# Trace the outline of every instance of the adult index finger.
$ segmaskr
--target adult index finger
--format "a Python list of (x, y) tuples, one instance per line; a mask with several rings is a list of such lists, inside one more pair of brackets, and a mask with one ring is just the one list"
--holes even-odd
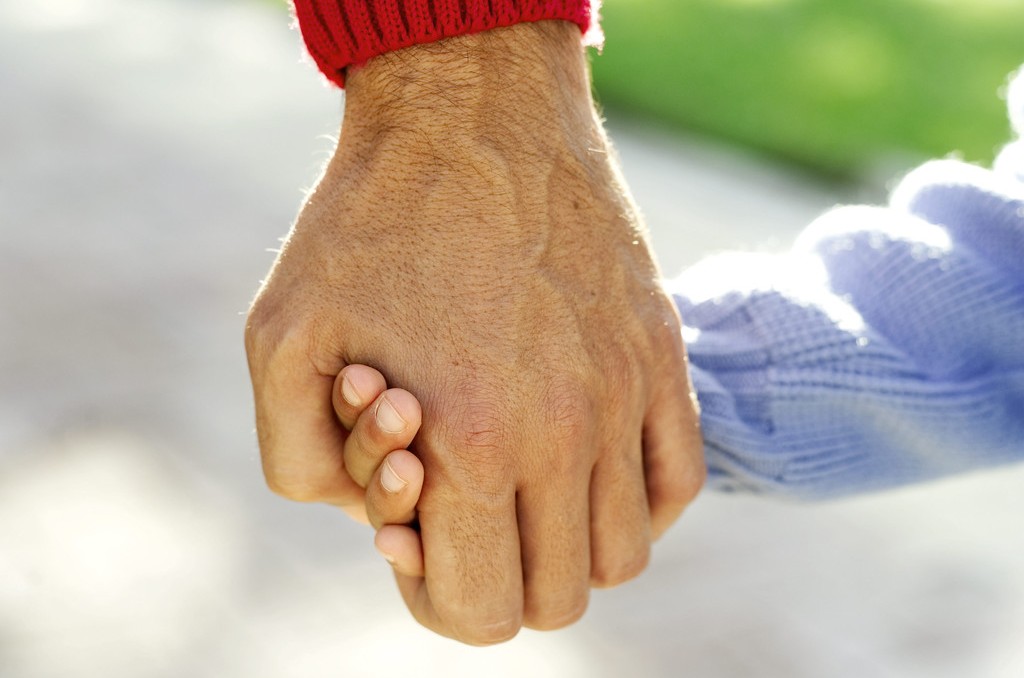
[(336, 418), (332, 403), (333, 375), (320, 375), (304, 353), (279, 345), (270, 350), (261, 350), (254, 340), (247, 336), (247, 350), (255, 403), (257, 432), (264, 474), (271, 491), (294, 501), (332, 503), (362, 516), (363, 491), (351, 479), (344, 468), (343, 449), (346, 433)]

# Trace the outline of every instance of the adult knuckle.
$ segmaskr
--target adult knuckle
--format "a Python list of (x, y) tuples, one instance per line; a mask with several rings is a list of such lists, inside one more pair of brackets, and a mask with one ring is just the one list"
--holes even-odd
[(291, 364), (297, 357), (308, 356), (311, 352), (312, 342), (316, 335), (314, 319), (309, 315), (286, 309), (269, 295), (264, 295), (254, 303), (248, 314), (245, 332), (245, 348), (251, 364), (273, 369), (280, 364)]
[(592, 421), (590, 399), (584, 388), (577, 383), (561, 380), (546, 389), (542, 402), (544, 420), (551, 439), (560, 446), (575, 446), (584, 438)]
[(490, 454), (496, 452), (501, 446), (504, 436), (496, 417), (474, 415), (465, 425), (460, 436), (460, 441), (466, 449), (474, 452)]
[(476, 464), (487, 460), (504, 461), (509, 441), (509, 427), (505, 410), (493, 395), (481, 395), (479, 389), (475, 389), (469, 393), (460, 397), (450, 411), (452, 426), (447, 430), (456, 451), (470, 456)]

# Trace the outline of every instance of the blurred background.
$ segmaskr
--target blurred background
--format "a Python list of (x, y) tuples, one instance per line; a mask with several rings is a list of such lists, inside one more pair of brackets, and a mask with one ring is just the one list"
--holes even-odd
[[(40, 0), (0, 3), (0, 558), (0, 674), (3, 678), (239, 676), (597, 676), (1014, 678), (1024, 674), (1024, 468), (1002, 470), (854, 500), (807, 506), (707, 493), (657, 547), (645, 575), (615, 591), (595, 592), (587, 617), (567, 631), (527, 633), (500, 647), (474, 650), (433, 636), (410, 621), (366, 530), (326, 507), (291, 505), (265, 490), (259, 468), (242, 340), (245, 309), (304, 193), (329, 155), (342, 103), (304, 60), (283, 3), (266, 0)], [(884, 199), (886, 183), (926, 156), (958, 152), (971, 161), (987, 162), (1009, 133), (998, 91), (1024, 57), (1024, 5), (1014, 0), (605, 0), (606, 48), (593, 62), (601, 100), (666, 274), (724, 248), (780, 249), (817, 214), (839, 201)]]

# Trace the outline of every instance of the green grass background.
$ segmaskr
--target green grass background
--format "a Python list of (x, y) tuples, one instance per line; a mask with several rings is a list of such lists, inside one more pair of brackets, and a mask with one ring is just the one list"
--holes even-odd
[(1024, 0), (605, 0), (602, 21), (607, 38), (604, 53), (592, 59), (596, 87), (605, 108), (646, 116), (673, 127), (710, 135), (840, 177), (860, 177), (894, 156), (902, 160), (960, 152), (967, 160), (988, 162), (1010, 133), (1003, 99), (998, 96), (1011, 72), (1024, 63)]

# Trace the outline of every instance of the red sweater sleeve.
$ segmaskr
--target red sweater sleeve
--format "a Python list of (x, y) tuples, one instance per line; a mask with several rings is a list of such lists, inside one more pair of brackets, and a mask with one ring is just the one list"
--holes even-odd
[(338, 86), (344, 86), (344, 68), (363, 63), (375, 56), (412, 45), (433, 42), (447, 37), (478, 32), (523, 22), (550, 19), (561, 19), (575, 22), (585, 34), (595, 25), (598, 0), (294, 0), (296, 17), (308, 50), (320, 70)]

